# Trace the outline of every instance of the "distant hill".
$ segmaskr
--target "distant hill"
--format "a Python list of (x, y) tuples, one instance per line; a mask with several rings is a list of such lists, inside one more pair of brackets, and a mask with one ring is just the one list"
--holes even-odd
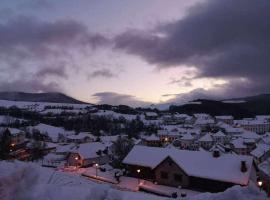
[(173, 112), (186, 113), (190, 114), (197, 113), (208, 113), (212, 115), (232, 115), (237, 118), (248, 117), (253, 117), (256, 115), (270, 115), (270, 94), (263, 94), (259, 95), (240, 98), (228, 99), (220, 101), (201, 99), (195, 100), (196, 102), (200, 102), (200, 104), (188, 104), (177, 106), (170, 106), (170, 111)]
[(86, 103), (81, 101), (80, 101), (61, 93), (33, 93), (15, 92), (0, 92), (0, 100), (20, 101), (37, 102), (41, 102), (60, 103), (64, 103), (79, 104)]

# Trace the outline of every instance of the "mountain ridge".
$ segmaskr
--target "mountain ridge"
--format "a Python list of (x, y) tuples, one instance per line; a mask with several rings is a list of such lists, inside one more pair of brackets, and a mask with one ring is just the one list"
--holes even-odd
[(81, 104), (90, 104), (71, 97), (65, 94), (57, 92), (36, 93), (19, 92), (17, 91), (11, 92), (7, 91), (3, 91), (1, 92), (0, 93), (0, 100), (19, 101), (38, 102), (58, 103), (62, 103)]

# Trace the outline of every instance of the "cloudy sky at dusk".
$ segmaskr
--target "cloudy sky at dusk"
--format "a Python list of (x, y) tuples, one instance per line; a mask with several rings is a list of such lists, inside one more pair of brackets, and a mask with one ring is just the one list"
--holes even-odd
[(264, 0), (153, 0), (56, 0), (0, 0), (0, 91), (51, 92), (61, 92), (84, 101), (96, 103), (125, 104), (136, 106), (152, 103), (182, 102), (188, 100), (199, 98), (225, 98), (252, 95), (262, 93), (269, 93), (270, 78), (270, 0)]

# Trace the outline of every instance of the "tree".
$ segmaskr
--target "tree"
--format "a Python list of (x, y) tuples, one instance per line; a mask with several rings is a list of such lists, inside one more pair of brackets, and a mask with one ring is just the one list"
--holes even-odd
[(121, 167), (122, 165), (122, 161), (130, 151), (132, 148), (134, 144), (133, 144), (132, 140), (129, 139), (124, 137), (119, 136), (115, 142), (113, 142), (114, 154), (114, 156), (113, 165), (117, 167)]
[(43, 158), (44, 154), (45, 155), (43, 150), (45, 150), (43, 149), (47, 146), (46, 145), (44, 142), (35, 140), (32, 140), (30, 144), (31, 152), (31, 160), (35, 160)]
[(11, 148), (11, 135), (9, 130), (7, 128), (2, 134), (1, 138), (0, 139), (0, 158), (3, 159), (7, 159), (9, 155)]

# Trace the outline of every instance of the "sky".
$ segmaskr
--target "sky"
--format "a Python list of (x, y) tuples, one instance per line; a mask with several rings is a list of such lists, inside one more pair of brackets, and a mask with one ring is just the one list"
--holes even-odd
[(141, 106), (153, 104), (164, 104), (181, 103), (199, 98), (224, 99), (235, 97), (247, 96), (270, 92), (270, 55), (270, 0), (188, 0), (86, 0), (1, 0), (0, 5), (0, 91), (49, 92), (61, 92), (83, 101), (93, 103), (124, 104), (132, 106)]

